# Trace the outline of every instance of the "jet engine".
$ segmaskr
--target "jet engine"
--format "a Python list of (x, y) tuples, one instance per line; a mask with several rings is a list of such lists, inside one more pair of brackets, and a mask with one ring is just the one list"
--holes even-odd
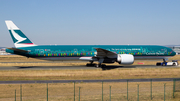
[(134, 56), (130, 54), (118, 54), (117, 57), (117, 62), (120, 64), (133, 64), (134, 62)]

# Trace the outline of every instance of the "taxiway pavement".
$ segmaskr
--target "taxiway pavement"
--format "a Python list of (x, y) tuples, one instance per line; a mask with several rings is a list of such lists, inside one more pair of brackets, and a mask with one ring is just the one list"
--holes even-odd
[(102, 80), (38, 80), (24, 81), (0, 81), (0, 84), (22, 84), (37, 83), (70, 83), (77, 82), (75, 83), (81, 82), (88, 83), (99, 82), (103, 82), (101, 81), (106, 82), (127, 82), (127, 81), (128, 80), (128, 82), (149, 82), (152, 80), (153, 82), (166, 81), (173, 81), (175, 79), (179, 79), (180, 81), (180, 78), (150, 78), (150, 79), (116, 79)]
[(129, 68), (171, 68), (175, 67), (176, 68), (180, 68), (180, 66), (163, 66), (147, 65), (128, 65), (124, 66), (118, 65), (120, 66), (116, 65), (107, 66), (103, 68), (89, 67), (83, 65), (81, 66), (22, 66), (24, 67), (20, 66), (0, 66), (0, 70), (49, 70), (47, 69), (51, 70), (54, 69), (63, 70), (68, 69), (72, 70), (83, 69), (98, 69), (107, 70), (114, 69)]

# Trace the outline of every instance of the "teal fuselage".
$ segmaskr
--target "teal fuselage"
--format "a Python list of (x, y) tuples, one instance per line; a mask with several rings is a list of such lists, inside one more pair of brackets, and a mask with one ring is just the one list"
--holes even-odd
[(100, 48), (113, 52), (117, 54), (131, 54), (133, 55), (135, 59), (166, 59), (175, 55), (177, 54), (171, 49), (167, 47), (155, 45), (38, 45), (40, 46), (25, 47), (17, 48), (20, 49), (28, 51), (28, 53), (26, 52), (27, 53), (20, 52), (16, 53), (12, 50), (6, 49), (6, 52), (10, 52), (8, 53), (23, 55), (28, 57), (41, 58), (43, 59), (54, 58), (62, 60), (65, 59), (77, 59), (80, 57), (91, 57), (95, 56), (97, 51), (96, 50), (95, 48)]

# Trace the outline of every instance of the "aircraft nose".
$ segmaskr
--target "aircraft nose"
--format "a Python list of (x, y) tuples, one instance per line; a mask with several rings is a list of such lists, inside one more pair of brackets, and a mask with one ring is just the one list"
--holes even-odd
[(171, 54), (173, 55), (176, 55), (176, 52), (174, 51), (173, 50)]

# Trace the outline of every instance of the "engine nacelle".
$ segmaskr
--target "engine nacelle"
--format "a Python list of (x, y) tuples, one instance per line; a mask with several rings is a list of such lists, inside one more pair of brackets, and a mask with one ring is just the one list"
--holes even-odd
[(117, 62), (120, 64), (133, 64), (134, 62), (134, 56), (130, 54), (118, 54), (117, 57)]

